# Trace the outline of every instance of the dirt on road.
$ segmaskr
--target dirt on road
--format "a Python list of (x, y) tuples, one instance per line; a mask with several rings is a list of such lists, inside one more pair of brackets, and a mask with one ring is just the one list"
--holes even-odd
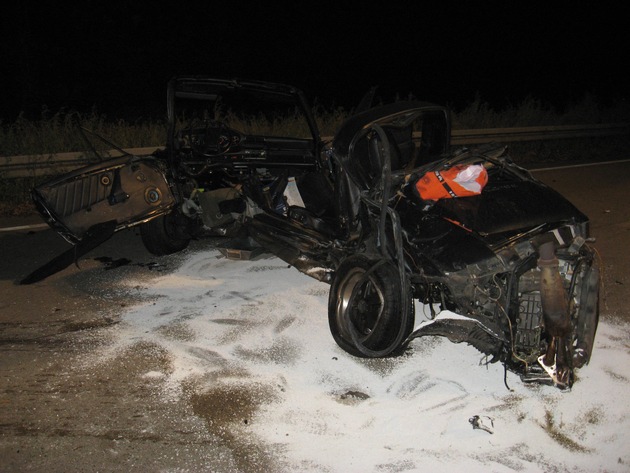
[[(80, 471), (246, 471), (233, 456), (234, 447), (209, 430), (204, 419), (195, 414), (189, 402), (163, 399), (160, 376), (147, 377), (146, 373), (168, 373), (169, 361), (159, 346), (139, 342), (126, 352), (118, 354), (105, 365), (90, 364), (90, 355), (107, 345), (109, 335), (118, 322), (121, 310), (138, 301), (130, 290), (119, 283), (127, 278), (150, 279), (178, 265), (178, 257), (161, 258), (157, 263), (144, 249), (133, 231), (121, 233), (82, 260), (79, 268), (73, 266), (39, 283), (29, 286), (15, 285), (21, 278), (67, 248), (67, 244), (49, 230), (14, 232), (0, 236), (2, 259), (0, 274), (0, 459), (0, 472), (23, 471), (59, 472)], [(123, 267), (115, 267), (128, 257), (134, 258)]]

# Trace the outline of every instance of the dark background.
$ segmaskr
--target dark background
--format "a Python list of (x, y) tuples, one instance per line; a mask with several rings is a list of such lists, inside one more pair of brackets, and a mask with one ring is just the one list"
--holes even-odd
[(237, 1), (167, 2), (122, 1), (41, 2), (22, 0), (19, 4), (2, 6), (2, 41), (0, 47), (2, 63), (0, 120), (11, 121), (21, 112), (37, 119), (44, 107), (53, 112), (63, 108), (85, 112), (95, 110), (112, 118), (162, 117), (165, 113), (165, 84), (172, 75), (194, 74), (284, 82), (303, 88), (310, 100), (326, 106), (354, 107), (371, 86), (378, 84), (386, 97), (414, 97), (460, 108), (479, 97), (497, 109), (516, 104), (530, 96), (560, 110), (589, 94), (606, 103), (626, 99), (629, 91), (626, 64), (628, 60), (628, 16), (621, 6), (608, 7), (596, 2), (435, 2), (378, 2), (349, 4), (342, 2), (241, 2)]

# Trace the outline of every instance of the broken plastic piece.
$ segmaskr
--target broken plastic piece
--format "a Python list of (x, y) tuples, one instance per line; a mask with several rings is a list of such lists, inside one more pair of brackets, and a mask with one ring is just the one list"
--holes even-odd
[(571, 383), (568, 383), (562, 380), (558, 377), (558, 373), (556, 367), (556, 363), (550, 366), (546, 365), (544, 362), (545, 355), (541, 355), (538, 359), (538, 364), (542, 367), (552, 380), (554, 385), (559, 388), (563, 390), (571, 387)]
[(469, 419), (469, 421), (473, 427), (473, 429), (478, 429), (483, 430), (491, 434), (493, 434), (494, 427), (493, 418), (487, 416), (483, 416), (475, 415)]
[(487, 181), (487, 174), (485, 174), (485, 168), (481, 165), (470, 165), (462, 169), (453, 180), (467, 190), (475, 194), (479, 194)]

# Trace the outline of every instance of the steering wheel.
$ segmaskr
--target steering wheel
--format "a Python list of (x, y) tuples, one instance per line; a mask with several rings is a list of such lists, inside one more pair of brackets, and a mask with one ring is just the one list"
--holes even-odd
[(217, 157), (226, 154), (240, 143), (241, 137), (239, 133), (231, 129), (222, 123), (213, 120), (211, 121), (205, 121), (203, 125), (198, 127), (193, 123), (178, 133), (178, 140), (182, 149), (188, 148), (199, 154), (210, 157)]

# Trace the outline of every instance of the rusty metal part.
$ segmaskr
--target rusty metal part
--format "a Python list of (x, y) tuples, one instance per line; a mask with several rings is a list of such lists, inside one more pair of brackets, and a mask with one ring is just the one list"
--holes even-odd
[(539, 249), (539, 254), (538, 265), (541, 271), (540, 285), (541, 299), (544, 320), (546, 331), (553, 337), (564, 337), (570, 334), (571, 324), (568, 312), (568, 304), (566, 292), (563, 285), (563, 279), (559, 271), (559, 263), (555, 254), (553, 242), (548, 242), (541, 245)]
[(554, 382), (559, 386), (568, 387), (571, 383), (572, 371), (568, 352), (567, 341), (571, 333), (571, 323), (568, 308), (567, 295), (563, 285), (563, 279), (559, 270), (559, 262), (555, 254), (555, 249), (553, 240), (540, 245), (538, 264), (541, 272), (540, 285), (541, 301), (545, 328), (550, 337), (549, 345), (544, 357), (543, 363), (548, 367), (555, 366)]

